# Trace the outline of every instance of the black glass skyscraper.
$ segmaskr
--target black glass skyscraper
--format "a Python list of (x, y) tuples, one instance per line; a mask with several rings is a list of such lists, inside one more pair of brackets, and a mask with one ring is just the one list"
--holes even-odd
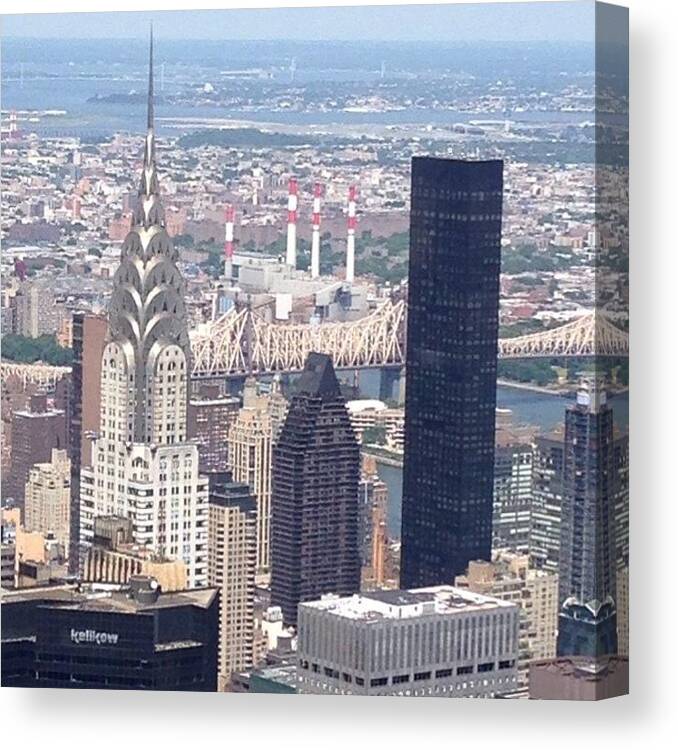
[(432, 158), (414, 158), (412, 165), (406, 383), (405, 441), (402, 525), (401, 586), (407, 588), (453, 582), (455, 576), (464, 572), (470, 560), (489, 559), (491, 551), (499, 290), (503, 174), (503, 161), (463, 161)]
[(359, 448), (330, 358), (324, 354), (311, 353), (296, 385), (285, 421), (273, 454), (271, 520), (271, 604), (281, 606), (285, 623), (296, 624), (298, 603), (320, 598), (322, 594), (350, 595), (360, 590), (359, 514), (358, 495), (360, 459)]
[(599, 384), (591, 381), (579, 392), (576, 405), (567, 409), (565, 419), (562, 517), (560, 537), (559, 600), (558, 655), (602, 656), (616, 652), (616, 533), (615, 502), (618, 483), (615, 474), (615, 459), (613, 433), (613, 411), (606, 402), (606, 395)]

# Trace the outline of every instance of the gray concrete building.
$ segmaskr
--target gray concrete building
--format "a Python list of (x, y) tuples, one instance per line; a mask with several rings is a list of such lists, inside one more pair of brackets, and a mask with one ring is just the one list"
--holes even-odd
[(299, 605), (297, 656), (297, 692), (311, 694), (396, 695), (444, 697), (492, 697), (515, 690), (517, 683), (519, 608), (514, 604), (449, 586), (439, 586), (412, 590), (378, 591), (341, 598), (333, 595)]

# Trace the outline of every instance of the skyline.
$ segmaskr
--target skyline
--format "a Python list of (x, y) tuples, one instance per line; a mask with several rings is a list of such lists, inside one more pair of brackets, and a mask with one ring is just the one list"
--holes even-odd
[[(156, 38), (189, 40), (260, 41), (286, 40), (294, 41), (433, 42), (520, 42), (559, 41), (584, 42), (593, 40), (594, 3), (590, 0), (566, 0), (557, 2), (508, 4), (490, 3), (484, 4), (361, 6), (180, 11), (133, 11), (7, 15), (2, 17), (2, 36), (6, 39), (142, 39), (138, 31), (153, 21)], [(221, 33), (221, 21), (227, 25), (228, 35)], [(376, 37), (371, 30), (376, 27), (380, 30)], [(174, 33), (180, 27), (181, 35)]]
[[(294, 60), (287, 80), (271, 86), (272, 73), (235, 69), (239, 81), (196, 84), (187, 70), (173, 98), (190, 113), (219, 104), (306, 112), (444, 112), (443, 125), (406, 123), (366, 133), (342, 128), (315, 141), (258, 136), (234, 143), (224, 130), (165, 135), (155, 131), (154, 34), (150, 32), (147, 90), (94, 97), (96, 103), (146, 105), (146, 139), (118, 132), (103, 138), (41, 135), (40, 122), (69, 112), (11, 113), (4, 136), (7, 169), (3, 233), (15, 251), (14, 277), (3, 288), (3, 320), (20, 342), (46, 335), (74, 354), (73, 367), (28, 414), (38, 435), (50, 405), (81, 431), (68, 440), (76, 459), (63, 473), (58, 512), (43, 521), (54, 500), (36, 477), (36, 492), (4, 494), (3, 538), (13, 542), (4, 572), (12, 618), (1, 634), (11, 657), (1, 676), (5, 685), (252, 692), (282, 692), (366, 695), (581, 699), (575, 680), (588, 679), (591, 657), (605, 682), (592, 698), (625, 693), (628, 664), (628, 435), (622, 434), (606, 471), (589, 464), (599, 447), (594, 438), (582, 448), (586, 465), (568, 485), (568, 439), (566, 409), (561, 468), (553, 467), (548, 484), (556, 569), (540, 568), (538, 528), (512, 502), (532, 465), (543, 426), (519, 422), (497, 406), (500, 333), (528, 344), (508, 358), (546, 360), (506, 374), (533, 399), (578, 390), (578, 404), (595, 413), (594, 382), (623, 395), (628, 381), (623, 341), (604, 336), (594, 313), (592, 345), (535, 346), (534, 334), (553, 336), (554, 323), (594, 308), (628, 318), (624, 206), (626, 163), (603, 172), (607, 188), (622, 198), (601, 217), (592, 213), (599, 188), (583, 145), (606, 144), (586, 118), (599, 107), (591, 77), (555, 70), (549, 80), (505, 78), (493, 62), (487, 79), (427, 73), (392, 84), (381, 71), (377, 80), (301, 85)], [(615, 632), (601, 651), (580, 645), (590, 628), (578, 615), (599, 605), (565, 581), (557, 598), (569, 506), (578, 525), (580, 486), (595, 487), (619, 470), (601, 513), (609, 524), (608, 579), (602, 592)], [(235, 476), (238, 431), (228, 429), (226, 455), (209, 475), (201, 469), (208, 455), (189, 418), (205, 363), (215, 386), (202, 427), (214, 437), (230, 397), (261, 404), (269, 450), (249, 459), (247, 475)], [(33, 582), (80, 587), (67, 623), (71, 632), (112, 633), (126, 650), (88, 654), (85, 643), (42, 628), (42, 592), (26, 617), (22, 589)], [(35, 442), (17, 430), (29, 382), (15, 382), (16, 399), (4, 413), (5, 463), (14, 476), (42, 457), (17, 449)], [(85, 369), (86, 330), (72, 314), (83, 305), (93, 319), (106, 309), (96, 383), (77, 381), (76, 350)], [(124, 599), (165, 611), (153, 634), (106, 619)], [(587, 575), (598, 575), (598, 539), (573, 535), (576, 557), (586, 552)], [(193, 605), (201, 607), (205, 627), (190, 639), (173, 624)], [(309, 264), (308, 218), (298, 224), (313, 185), (313, 231), (326, 230)], [(533, 670), (567, 667), (575, 659), (582, 676), (532, 681)], [(79, 539), (74, 561), (51, 541), (55, 527)], [(375, 367), (379, 400), (367, 398), (361, 376)], [(369, 337), (362, 329), (396, 310), (401, 314)], [(510, 446), (511, 486), (494, 450)], [(401, 515), (395, 534), (386, 519), (390, 494)], [(30, 558), (22, 548), (24, 531), (40, 534)], [(378, 463), (400, 470), (401, 488), (381, 474)], [(255, 563), (264, 540), (270, 539), (270, 566)], [(93, 401), (100, 407), (85, 431), (84, 404)], [(538, 122), (508, 118), (523, 111), (540, 113)], [(560, 646), (558, 622), (567, 626), (570, 646)], [(119, 586), (100, 602), (98, 583)], [(473, 119), (450, 122), (457, 106)], [(553, 150), (554, 141), (566, 147), (565, 165)], [(573, 114), (578, 127), (560, 121), (556, 113)], [(89, 74), (71, 61), (68, 76)], [(280, 375), (281, 400), (269, 376)], [(497, 546), (500, 525), (509, 544)], [(334, 370), (353, 370), (341, 382)], [(188, 330), (205, 337), (200, 348)]]

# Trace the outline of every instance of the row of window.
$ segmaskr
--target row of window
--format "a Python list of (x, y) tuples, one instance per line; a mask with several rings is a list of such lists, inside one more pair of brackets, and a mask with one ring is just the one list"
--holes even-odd
[[(435, 679), (442, 679), (457, 676), (474, 674), (474, 665), (465, 665), (455, 668), (444, 668), (436, 670), (431, 670), (392, 676), (391, 685), (405, 684), (411, 682), (418, 682), (430, 680), (435, 674)], [(325, 676), (348, 683), (355, 683), (362, 687), (365, 683), (364, 678), (351, 675), (350, 673), (342, 672), (331, 667), (324, 667), (322, 671)], [(502, 660), (497, 663), (489, 662), (478, 664), (477, 673), (487, 673), (496, 669), (501, 670), (512, 669), (515, 665), (515, 660)], [(302, 659), (299, 663), (302, 669), (320, 673), (320, 665)], [(389, 684), (387, 677), (370, 678), (369, 687), (381, 687)]]

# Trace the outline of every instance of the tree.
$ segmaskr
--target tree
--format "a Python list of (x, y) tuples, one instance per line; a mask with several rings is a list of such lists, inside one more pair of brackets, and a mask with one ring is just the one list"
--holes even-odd
[(43, 335), (36, 338), (27, 337), (16, 334), (7, 334), (2, 338), (1, 345), (3, 358), (10, 361), (25, 363), (32, 363), (41, 361), (51, 365), (63, 366), (72, 364), (73, 354), (72, 349), (59, 346), (54, 335)]

